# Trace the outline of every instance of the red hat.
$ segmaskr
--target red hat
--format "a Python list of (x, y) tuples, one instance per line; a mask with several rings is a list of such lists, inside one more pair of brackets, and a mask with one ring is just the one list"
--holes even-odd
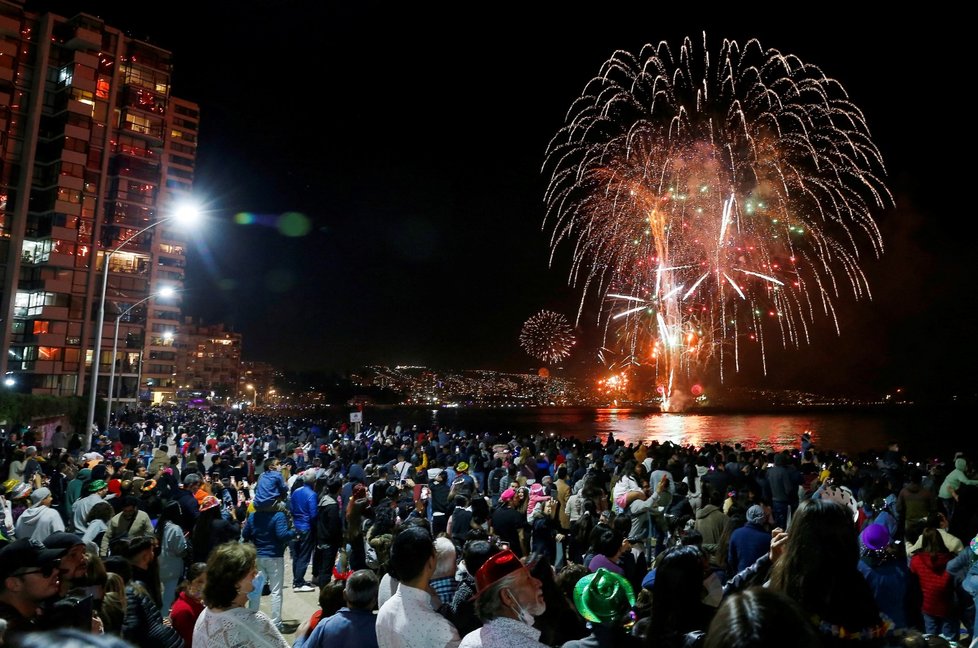
[(527, 568), (511, 550), (507, 549), (493, 555), (480, 567), (475, 576), (477, 588), (477, 596), (494, 583), (508, 575)]
[(109, 493), (119, 496), (121, 495), (121, 481), (117, 479), (110, 479), (108, 483), (108, 489)]

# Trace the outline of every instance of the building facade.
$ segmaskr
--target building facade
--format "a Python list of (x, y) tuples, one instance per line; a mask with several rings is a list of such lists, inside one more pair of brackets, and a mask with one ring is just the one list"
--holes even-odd
[(241, 354), (241, 334), (228, 331), (223, 324), (203, 326), (194, 323), (192, 318), (186, 318), (178, 336), (179, 364), (178, 374), (179, 390), (202, 390), (213, 392), (215, 400), (224, 401), (234, 398), (237, 394), (242, 371)]
[[(19, 1), (0, 0), (0, 336), (3, 346), (0, 367), (8, 389), (39, 394), (82, 395), (88, 392), (96, 335), (101, 335), (99, 395), (106, 396), (111, 372), (116, 398), (125, 401), (171, 393), (177, 386), (177, 356), (174, 344), (181, 320), (179, 294), (166, 300), (155, 295), (166, 285), (180, 291), (184, 278), (186, 235), (169, 217), (192, 189), (199, 115), (198, 106), (171, 96), (171, 53), (125, 35), (121, 30), (85, 13), (70, 17), (27, 12)], [(108, 266), (102, 331), (95, 331), (106, 262)]]

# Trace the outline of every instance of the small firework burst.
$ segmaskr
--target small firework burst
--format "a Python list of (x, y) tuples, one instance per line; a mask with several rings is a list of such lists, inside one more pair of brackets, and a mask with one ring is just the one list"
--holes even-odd
[(520, 336), (520, 345), (528, 354), (544, 362), (553, 364), (568, 356), (575, 341), (573, 331), (564, 315), (548, 310), (543, 310), (528, 319), (523, 325)]

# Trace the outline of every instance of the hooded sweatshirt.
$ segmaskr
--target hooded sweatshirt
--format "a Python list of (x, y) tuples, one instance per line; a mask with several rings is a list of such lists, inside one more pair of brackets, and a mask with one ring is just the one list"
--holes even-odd
[(68, 483), (65, 497), (66, 509), (68, 516), (71, 517), (74, 503), (83, 497), (84, 487), (91, 478), (91, 469), (85, 468), (78, 471), (77, 476)]
[(15, 533), (18, 539), (27, 538), (41, 542), (53, 533), (65, 531), (65, 525), (59, 513), (53, 509), (43, 504), (38, 504), (24, 511), (18, 519), (15, 528)]
[(719, 508), (712, 504), (707, 504), (697, 511), (695, 517), (695, 528), (703, 535), (703, 544), (708, 545), (714, 545), (718, 543), (722, 534), (727, 518)]
[(961, 485), (969, 485), (974, 486), (978, 485), (978, 480), (969, 479), (964, 471), (967, 467), (967, 461), (963, 458), (959, 458), (955, 460), (955, 469), (950, 472), (945, 479), (940, 487), (939, 493), (939, 497), (943, 499), (948, 499), (952, 497), (951, 490), (957, 491)]

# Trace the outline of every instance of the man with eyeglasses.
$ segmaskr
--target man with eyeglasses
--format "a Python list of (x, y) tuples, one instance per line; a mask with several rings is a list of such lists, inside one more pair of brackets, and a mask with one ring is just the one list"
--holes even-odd
[(36, 631), (42, 629), (38, 624), (38, 610), (44, 601), (58, 594), (59, 590), (59, 559), (65, 553), (64, 549), (49, 549), (26, 538), (14, 541), (0, 550), (0, 618), (7, 620), (7, 634)]

